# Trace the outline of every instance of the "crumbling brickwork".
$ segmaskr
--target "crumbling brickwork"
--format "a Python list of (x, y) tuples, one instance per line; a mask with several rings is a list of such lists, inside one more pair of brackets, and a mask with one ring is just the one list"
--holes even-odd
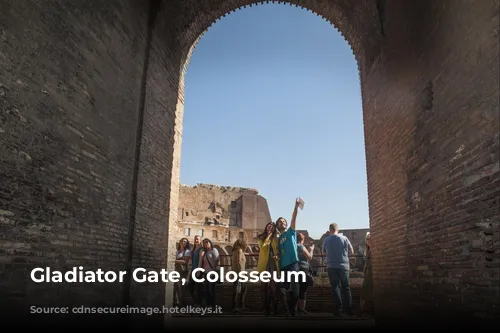
[(180, 186), (178, 213), (178, 221), (204, 221), (206, 218), (212, 222), (218, 222), (230, 225), (241, 225), (241, 221), (242, 207), (241, 203), (236, 202), (242, 195), (247, 194), (253, 197), (259, 195), (257, 189), (252, 189), (237, 187), (224, 186), (209, 184), (198, 184), (194, 186), (184, 185)]
[(257, 244), (257, 234), (263, 231), (265, 227), (272, 220), (266, 199), (260, 195), (256, 189), (208, 184), (197, 184), (193, 186), (185, 185), (180, 186), (178, 213), (178, 219), (175, 224), (174, 233), (168, 235), (177, 241), (186, 236), (191, 242), (196, 234), (204, 238), (209, 238), (216, 244), (225, 247), (233, 244), (239, 238), (244, 238), (250, 246)]
[[(26, 1), (0, 0), (0, 162), (1, 296), (5, 303), (26, 305), (37, 303), (70, 304), (69, 295), (77, 304), (137, 304), (160, 305), (171, 284), (99, 285), (80, 287), (51, 286), (28, 283), (27, 269), (39, 264), (61, 269), (75, 265), (113, 269), (140, 266), (157, 269), (172, 265), (164, 260), (166, 251), (172, 251), (175, 244), (169, 239), (178, 210), (183, 104), (183, 79), (191, 52), (201, 34), (219, 18), (255, 0), (168, 1)], [(385, 318), (403, 319), (418, 313), (420, 319), (464, 313), (469, 320), (499, 315), (499, 135), (499, 66), (498, 61), (499, 1), (405, 1), (291, 0), (285, 2), (305, 7), (330, 21), (345, 37), (359, 63), (364, 119), (371, 232), (373, 236), (373, 267), (375, 291), (375, 314), (379, 323)]]

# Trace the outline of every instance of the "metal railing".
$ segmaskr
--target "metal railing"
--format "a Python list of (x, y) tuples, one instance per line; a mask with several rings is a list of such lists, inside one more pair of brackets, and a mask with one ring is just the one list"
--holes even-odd
[[(326, 264), (326, 256), (319, 254), (314, 254), (310, 262), (312, 268), (321, 270), (326, 269), (327, 265)], [(257, 264), (259, 253), (244, 253), (247, 258), (246, 263), (246, 269), (252, 269), (257, 267)], [(224, 267), (232, 267), (232, 255), (226, 254), (219, 254), (220, 258), (219, 262), (219, 266)], [(352, 268), (355, 264), (357, 259), (364, 257), (361, 255), (349, 255), (349, 259)]]

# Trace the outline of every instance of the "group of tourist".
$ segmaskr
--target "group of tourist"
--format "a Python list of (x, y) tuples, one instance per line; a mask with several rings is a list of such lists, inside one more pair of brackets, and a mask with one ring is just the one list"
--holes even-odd
[[(296, 232), (296, 220), (300, 201), (297, 199), (289, 226), (283, 217), (278, 218), (276, 223), (271, 222), (267, 224), (264, 230), (258, 237), (259, 254), (257, 262), (257, 269), (259, 273), (266, 272), (272, 273), (304, 272), (306, 277), (305, 281), (297, 280), (278, 282), (272, 279), (268, 282), (261, 282), (261, 301), (265, 315), (278, 315), (278, 304), (281, 304), (286, 315), (294, 317), (300, 314), (307, 314), (306, 307), (306, 294), (308, 287), (313, 285), (316, 272), (310, 264), (314, 250), (314, 243), (305, 244), (305, 235)], [(188, 281), (187, 288), (178, 282), (175, 287), (175, 296), (174, 304), (184, 307), (186, 289), (190, 292), (196, 306), (215, 306), (215, 294), (217, 282), (209, 282), (206, 278), (203, 283), (194, 281), (190, 276), (190, 272), (199, 267), (205, 270), (204, 275), (216, 269), (219, 264), (219, 253), (208, 238), (201, 242), (199, 236), (195, 236), (193, 248), (185, 237), (180, 240), (176, 254), (176, 270)], [(349, 278), (350, 272), (349, 251), (354, 254), (353, 248), (348, 238), (340, 234), (338, 224), (332, 223), (329, 227), (329, 234), (325, 239), (322, 246), (322, 253), (326, 258), (328, 277), (333, 295), (334, 315), (339, 317), (342, 313), (352, 315), (351, 305), (352, 301)], [(366, 302), (371, 300), (371, 262), (370, 237), (367, 233), (365, 251), (366, 259), (364, 273), (364, 279), (361, 298), (361, 314), (364, 310)], [(245, 250), (247, 245), (244, 239), (238, 239), (233, 246), (231, 269), (237, 273), (245, 270), (246, 262)], [(247, 283), (235, 281), (233, 287), (232, 310), (237, 313), (245, 310), (245, 301), (247, 290)], [(344, 293), (344, 301), (341, 296), (341, 289)], [(187, 268), (191, 260), (191, 271)]]
[[(194, 243), (192, 248), (188, 238), (182, 238), (179, 243), (176, 254), (175, 269), (180, 274), (180, 278), (184, 279), (188, 282), (187, 287), (181, 283), (175, 283), (174, 288), (174, 305), (182, 307), (186, 305), (186, 291), (189, 291), (193, 296), (196, 306), (203, 304), (208, 307), (215, 307), (216, 293), (216, 282), (210, 282), (207, 278), (202, 282), (197, 282), (190, 277), (194, 269), (199, 268), (203, 268), (204, 272), (198, 271), (196, 274), (197, 278), (201, 278), (201, 274), (207, 274), (212, 271), (216, 270), (219, 264), (219, 252), (213, 245), (210, 239), (201, 240), (200, 236), (194, 236)], [(188, 268), (191, 260), (191, 270)]]

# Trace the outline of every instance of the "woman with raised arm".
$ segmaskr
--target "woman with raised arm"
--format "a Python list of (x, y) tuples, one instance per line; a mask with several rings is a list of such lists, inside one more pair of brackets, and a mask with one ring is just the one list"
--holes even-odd
[[(279, 254), (278, 235), (274, 222), (269, 222), (264, 229), (264, 230), (258, 237), (258, 245), (260, 250), (259, 253), (257, 267), (259, 274), (265, 271), (269, 272), (271, 275), (276, 271), (279, 275)], [(272, 306), (273, 311), (272, 315), (277, 315), (277, 298), (276, 283), (271, 277), (270, 282), (261, 282), (261, 301), (264, 313), (267, 316), (271, 315), (271, 311), (270, 307)]]
[(188, 276), (188, 265), (191, 255), (190, 244), (187, 238), (182, 238), (179, 242), (177, 248), (175, 264), (175, 269), (180, 275), (180, 280), (174, 284), (174, 296), (175, 294), (174, 303), (175, 305), (183, 307), (185, 306), (185, 291), (186, 289), (182, 283), (182, 278), (186, 279)]

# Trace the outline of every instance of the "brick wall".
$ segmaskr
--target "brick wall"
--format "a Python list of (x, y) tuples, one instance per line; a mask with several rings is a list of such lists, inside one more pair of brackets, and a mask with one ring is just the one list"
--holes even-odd
[(0, 266), (0, 286), (2, 305), (13, 311), (18, 306), (27, 314), (26, 305), (105, 305), (122, 304), (124, 299), (123, 284), (34, 284), (29, 279), (30, 269), (37, 266), (61, 270), (80, 265), (87, 269), (125, 270), (127, 261), (130, 205), (134, 165), (134, 152), (146, 43), (148, 7), (139, 1), (81, 2), (77, 1), (23, 2), (2, 0), (0, 4), (0, 157)]
[(459, 318), (470, 320), (498, 315), (498, 265), (498, 240), (494, 243), (494, 232), (498, 233), (498, 38), (498, 3), (445, 1), (441, 3), (425, 2), (414, 4), (411, 13), (404, 3), (387, 2), (386, 45), (377, 63), (362, 77), (371, 226), (373, 234), (373, 261), (378, 319), (408, 307), (414, 311), (402, 313), (402, 319), (418, 312), (422, 317)]
[[(176, 116), (182, 117), (182, 106), (177, 97), (177, 90), (182, 88), (179, 84), (179, 73), (172, 64), (179, 60), (179, 53), (167, 51), (164, 36), (169, 34), (169, 27), (163, 18), (169, 10), (160, 5), (160, 1), (150, 1), (151, 16), (157, 15), (156, 20), (149, 22), (151, 34), (148, 65), (144, 72), (146, 83), (144, 95), (144, 109), (142, 113), (142, 125), (140, 118), (138, 125), (142, 130), (137, 173), (137, 199), (134, 208), (136, 213), (133, 227), (133, 245), (132, 269), (142, 267), (148, 270), (174, 269), (172, 258), (166, 256), (168, 249), (171, 254), (175, 246), (175, 241), (169, 242), (168, 235), (174, 225), (168, 225), (168, 219), (177, 219), (177, 209), (170, 209), (169, 205), (178, 205), (179, 173), (179, 155), (173, 154), (174, 149), (180, 149), (179, 131), (181, 131), (180, 121), (175, 121)], [(130, 295), (130, 304), (136, 306), (160, 306), (171, 303), (170, 292), (173, 285), (161, 283), (136, 283), (131, 280)], [(169, 94), (164, 93), (164, 77), (175, 77), (176, 91)], [(161, 315), (153, 315), (151, 320), (163, 321)]]
[[(27, 274), (32, 266), (45, 264), (57, 269), (80, 264), (90, 268), (124, 269), (128, 264), (150, 268), (172, 267), (169, 257), (165, 263), (165, 253), (172, 253), (175, 242), (168, 237), (177, 218), (183, 103), (183, 76), (194, 42), (218, 18), (254, 0), (163, 1), (148, 35), (148, 6), (158, 2), (128, 1), (46, 2), (1, 0), (0, 21), (0, 122), (0, 204), (1, 298), (11, 304), (51, 303), (56, 304), (121, 304), (130, 289), (130, 303), (156, 305), (163, 303), (165, 293), (172, 295), (162, 284), (124, 286), (120, 285), (53, 286), (28, 283)], [(460, 310), (470, 319), (499, 315), (498, 295), (499, 169), (498, 2), (492, 1), (377, 1), (373, 2), (292, 0), (330, 20), (348, 40), (359, 63), (365, 131), (370, 219), (373, 242), (376, 317), (378, 321), (420, 314), (418, 319), (452, 315)]]

